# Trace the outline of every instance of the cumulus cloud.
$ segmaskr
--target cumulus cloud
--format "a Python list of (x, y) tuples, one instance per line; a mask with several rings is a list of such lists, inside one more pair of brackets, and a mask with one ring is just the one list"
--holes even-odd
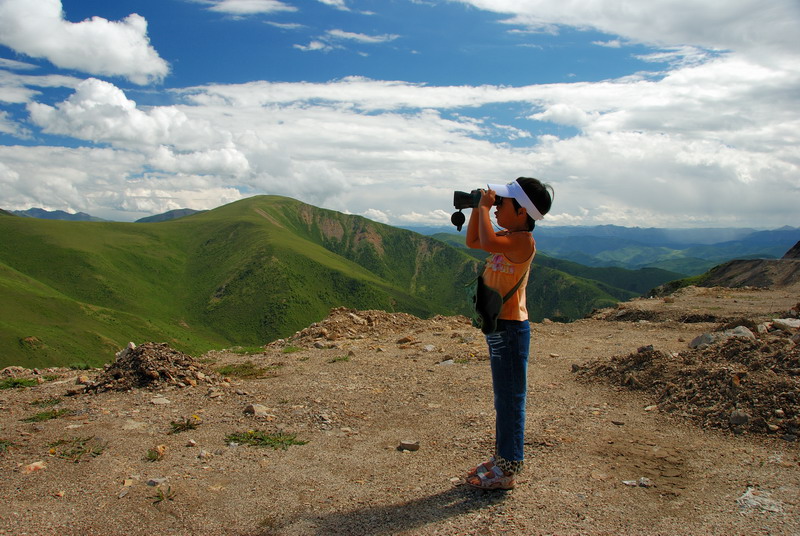
[[(28, 104), (31, 124), (47, 134), (73, 137), (103, 148), (87, 149), (17, 147), (0, 149), (0, 195), (21, 207), (70, 208), (98, 215), (164, 211), (176, 207), (208, 208), (255, 193), (277, 194), (391, 224), (449, 224), (452, 193), (528, 174), (554, 183), (556, 201), (544, 224), (604, 224), (665, 226), (732, 225), (778, 226), (790, 223), (800, 200), (797, 178), (800, 171), (800, 66), (786, 45), (783, 17), (795, 21), (785, 0), (776, 0), (758, 16), (776, 17), (774, 36), (759, 27), (745, 31), (738, 18), (758, 3), (734, 0), (725, 20), (719, 11), (688, 2), (683, 10), (656, 0), (647, 4), (608, 2), (587, 1), (580, 10), (571, 2), (460, 0), (505, 15), (512, 30), (593, 28), (619, 37), (597, 43), (604, 47), (646, 42), (659, 48), (639, 57), (652, 63), (652, 70), (602, 81), (512, 86), (438, 86), (394, 80), (347, 77), (326, 83), (258, 81), (240, 84), (210, 84), (173, 90), (173, 105), (142, 107), (115, 85), (97, 79), (48, 81), (75, 91), (58, 103), (38, 103), (33, 79), (0, 70), (0, 100)], [(300, 50), (331, 50), (342, 42), (375, 44), (397, 38), (332, 30)], [(9, 114), (0, 116), (0, 132), (21, 136), (20, 127)], [(504, 124), (489, 112), (497, 107), (512, 111), (514, 124)], [(774, 49), (765, 59), (756, 52)]]
[(192, 121), (178, 108), (171, 106), (153, 107), (146, 111), (141, 109), (118, 88), (111, 83), (95, 79), (87, 79), (78, 85), (74, 94), (64, 101), (54, 106), (33, 102), (28, 105), (31, 120), (47, 133), (65, 135), (90, 141), (128, 147), (150, 147), (166, 144), (188, 148), (201, 146), (212, 141), (221, 141), (224, 137), (210, 125), (201, 121)]
[(753, 0), (733, 0), (720, 4), (713, 2), (697, 2), (693, 0), (652, 0), (648, 2), (634, 2), (626, 0), (571, 0), (555, 2), (548, 0), (455, 0), (486, 10), (508, 15), (506, 23), (535, 29), (564, 27), (591, 28), (613, 35), (620, 36), (634, 42), (660, 46), (671, 46), (689, 44), (716, 50), (731, 50), (758, 55), (768, 51), (790, 56), (796, 55), (796, 27), (800, 6), (795, 0), (774, 0), (766, 4)]
[(161, 81), (169, 73), (169, 66), (149, 43), (146, 19), (135, 13), (116, 23), (97, 16), (75, 24), (65, 20), (60, 0), (4, 0), (0, 5), (0, 43), (26, 56), (46, 59), (58, 67), (77, 70), (96, 75), (120, 76), (140, 85)]

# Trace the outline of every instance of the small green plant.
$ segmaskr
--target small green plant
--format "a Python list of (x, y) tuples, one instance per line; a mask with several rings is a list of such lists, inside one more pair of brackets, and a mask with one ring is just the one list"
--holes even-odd
[(166, 500), (173, 501), (177, 493), (168, 486), (165, 492), (160, 486), (157, 490), (155, 495), (150, 497), (153, 501), (153, 505), (158, 504)]
[(343, 356), (336, 357), (328, 361), (328, 363), (347, 362), (351, 359), (349, 355), (345, 355)]
[(72, 363), (67, 367), (73, 370), (88, 370), (92, 367), (87, 363), (83, 362), (74, 362), (76, 363)]
[(273, 375), (275, 370), (281, 366), (279, 365), (272, 365), (268, 367), (259, 367), (249, 360), (247, 362), (223, 366), (218, 368), (217, 371), (224, 376), (231, 376), (243, 379), (252, 379), (261, 378), (266, 376)]
[(186, 431), (195, 429), (202, 423), (202, 419), (196, 415), (192, 415), (192, 416), (181, 421), (171, 421), (170, 423), (171, 429), (169, 434), (175, 434)]
[(21, 388), (30, 387), (38, 385), (37, 380), (32, 378), (6, 378), (0, 381), (0, 390), (6, 389)]
[(40, 422), (55, 419), (66, 415), (73, 414), (72, 410), (66, 409), (53, 409), (41, 412), (26, 418), (20, 420), (26, 422)]
[(77, 463), (85, 456), (96, 457), (102, 454), (107, 446), (93, 436), (84, 438), (62, 439), (50, 444), (50, 454), (60, 458), (68, 460)]
[(8, 450), (13, 444), (10, 440), (0, 439), (0, 455), (5, 454)]
[(163, 459), (166, 453), (167, 448), (163, 445), (159, 445), (155, 447), (148, 450), (145, 455), (145, 460), (150, 462), (154, 462), (159, 461)]
[(252, 446), (267, 447), (277, 450), (287, 450), (289, 446), (298, 445), (306, 445), (307, 441), (296, 439), (296, 434), (286, 434), (280, 433), (270, 434), (263, 431), (255, 430), (250, 430), (246, 432), (229, 434), (226, 438), (226, 443), (235, 443), (244, 444)]
[(56, 405), (61, 402), (61, 398), (55, 397), (56, 398), (38, 399), (34, 400), (30, 402), (30, 406), (31, 405), (42, 408), (51, 407)]
[(302, 348), (295, 346), (290, 345), (288, 346), (287, 346), (282, 349), (282, 353), (287, 354), (295, 353), (303, 350)]

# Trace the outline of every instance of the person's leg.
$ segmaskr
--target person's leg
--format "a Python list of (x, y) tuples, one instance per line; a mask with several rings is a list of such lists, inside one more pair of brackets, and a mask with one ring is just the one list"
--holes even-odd
[(489, 347), (494, 393), (494, 402), (496, 413), (496, 451), (494, 463), (507, 474), (515, 474), (521, 472), (524, 461), (524, 438), (526, 413), (527, 369), (530, 341), (530, 327), (528, 321), (500, 321), (499, 326), (502, 330), (486, 336)]

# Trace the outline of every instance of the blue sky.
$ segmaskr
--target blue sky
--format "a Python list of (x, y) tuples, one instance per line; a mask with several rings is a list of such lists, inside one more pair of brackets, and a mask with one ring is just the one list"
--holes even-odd
[(800, 29), (800, 4), (795, 0), (649, 0), (114, 0), (0, 0), (0, 208), (80, 211), (125, 222), (176, 208), (208, 209), (256, 194), (275, 194), (397, 225), (447, 225), (452, 211), (452, 192), (533, 175), (552, 184), (557, 198), (543, 225), (617, 225), (651, 227), (797, 226), (800, 191), (800, 57), (795, 37)]

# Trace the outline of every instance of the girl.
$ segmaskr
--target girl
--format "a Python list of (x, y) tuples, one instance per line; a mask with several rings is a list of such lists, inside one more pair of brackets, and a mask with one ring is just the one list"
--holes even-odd
[[(512, 489), (515, 485), (515, 477), (522, 469), (524, 461), (524, 440), (527, 381), (527, 366), (530, 342), (530, 330), (526, 305), (526, 287), (530, 265), (536, 250), (532, 232), (536, 221), (541, 219), (550, 210), (552, 202), (552, 188), (536, 179), (522, 177), (506, 185), (489, 184), (487, 190), (483, 190), (479, 205), (471, 213), (465, 242), (469, 248), (482, 249), (490, 253), (483, 274), (484, 282), (504, 296), (522, 279), (516, 291), (502, 306), (497, 323), (497, 331), (486, 335), (490, 358), (496, 417), (495, 440), (495, 455), (468, 472), (466, 481), (469, 485), (482, 489)], [(501, 230), (495, 233), (490, 218), (490, 209), (496, 205), (495, 218)]]

